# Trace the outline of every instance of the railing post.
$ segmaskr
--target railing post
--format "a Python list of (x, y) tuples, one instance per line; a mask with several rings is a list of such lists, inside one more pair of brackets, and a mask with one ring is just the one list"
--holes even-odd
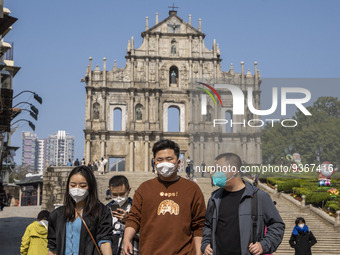
[(335, 226), (334, 227), (337, 232), (340, 232), (340, 210), (339, 210), (337, 211), (336, 212)]
[(302, 195), (301, 208), (302, 210), (306, 205), (306, 199), (305, 201), (306, 197), (305, 195)]

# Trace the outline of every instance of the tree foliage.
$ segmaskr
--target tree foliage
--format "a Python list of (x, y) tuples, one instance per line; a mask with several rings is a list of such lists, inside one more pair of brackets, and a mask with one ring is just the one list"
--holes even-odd
[(313, 105), (307, 108), (312, 115), (313, 116), (305, 116), (302, 112), (298, 111), (293, 118), (297, 121), (298, 125), (292, 128), (284, 127), (279, 123), (275, 123), (273, 127), (269, 124), (264, 127), (262, 137), (263, 161), (267, 163), (279, 163), (281, 158), (286, 156), (287, 148), (292, 147), (291, 153), (299, 152), (303, 163), (317, 163), (316, 149), (322, 146), (323, 150), (320, 154), (321, 161), (329, 161), (334, 164), (339, 163), (340, 161), (340, 102), (338, 98), (334, 97), (320, 97)]

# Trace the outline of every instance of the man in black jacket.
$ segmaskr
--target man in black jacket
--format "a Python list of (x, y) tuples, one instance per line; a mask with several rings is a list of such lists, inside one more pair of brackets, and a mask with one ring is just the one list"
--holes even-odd
[[(221, 171), (216, 171), (212, 173), (212, 178), (215, 186), (221, 187), (212, 193), (208, 203), (206, 214), (206, 220), (203, 232), (203, 237), (201, 250), (204, 255), (228, 254), (255, 255), (270, 253), (274, 252), (282, 241), (285, 225), (269, 195), (251, 184), (243, 182), (240, 174), (242, 163), (241, 159), (236, 154), (230, 153), (225, 153), (216, 157), (216, 168), (219, 167)], [(252, 214), (252, 205), (257, 199), (257, 220), (253, 221)], [(264, 236), (265, 226), (267, 226), (267, 232)], [(255, 222), (256, 227), (253, 227)]]

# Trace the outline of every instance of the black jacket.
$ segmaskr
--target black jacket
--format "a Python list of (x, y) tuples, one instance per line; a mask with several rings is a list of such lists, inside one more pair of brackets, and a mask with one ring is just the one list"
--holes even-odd
[[(252, 233), (252, 227), (253, 225), (251, 211), (251, 198), (257, 191), (258, 195), (258, 205), (257, 238), (263, 249), (264, 253), (273, 253), (281, 243), (284, 233), (285, 225), (274, 204), (268, 194), (245, 181), (246, 186), (239, 205), (232, 205), (239, 207), (239, 219), (241, 254), (244, 255), (250, 255), (248, 248), (251, 241)], [(223, 192), (223, 188), (221, 188), (213, 192), (209, 200), (205, 217), (206, 219), (203, 231), (203, 237), (201, 245), (201, 251), (204, 252), (208, 244), (210, 244), (213, 250), (213, 255), (217, 255), (216, 242), (216, 232), (219, 213), (219, 208)], [(267, 232), (265, 236), (264, 235), (265, 226), (267, 226)]]
[(291, 247), (295, 249), (295, 255), (311, 255), (311, 247), (316, 243), (317, 243), (316, 239), (311, 231), (307, 232), (299, 232), (299, 234), (297, 235), (292, 235), (289, 241)]
[[(66, 223), (64, 220), (64, 206), (55, 209), (50, 215), (49, 220), (48, 231), (48, 248), (52, 250), (56, 250), (58, 255), (63, 255), (65, 248), (66, 227)], [(111, 212), (109, 208), (104, 206), (102, 203), (98, 202), (101, 213), (99, 219), (97, 220), (90, 216), (82, 216), (97, 243), (102, 240), (112, 241), (112, 219)], [(83, 223), (82, 222), (80, 237), (79, 251), (79, 255), (97, 255), (98, 253), (94, 244)]]

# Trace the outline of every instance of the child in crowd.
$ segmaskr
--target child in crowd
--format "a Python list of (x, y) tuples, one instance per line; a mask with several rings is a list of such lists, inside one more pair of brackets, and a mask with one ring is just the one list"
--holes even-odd
[[(113, 222), (113, 231), (112, 254), (115, 255), (119, 255), (123, 254), (123, 239), (125, 227), (126, 218), (131, 208), (132, 203), (132, 199), (128, 196), (131, 189), (128, 180), (125, 176), (121, 175), (117, 175), (112, 177), (109, 181), (109, 186), (111, 194), (112, 201), (106, 205), (111, 208), (112, 212)], [(139, 234), (137, 234), (132, 240), (134, 249), (133, 254), (138, 255), (139, 253)]]

